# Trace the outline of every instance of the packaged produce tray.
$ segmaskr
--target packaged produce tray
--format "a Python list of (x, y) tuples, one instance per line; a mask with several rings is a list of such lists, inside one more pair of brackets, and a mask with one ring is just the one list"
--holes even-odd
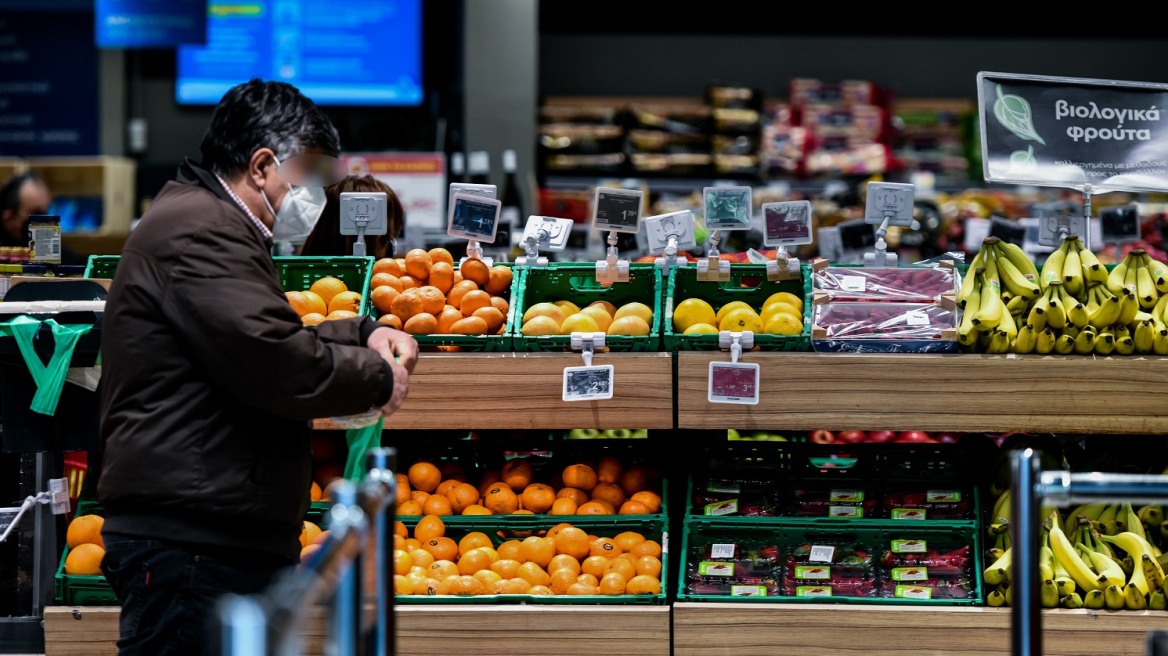
[(570, 335), (526, 336), (522, 334), (522, 319), (528, 308), (537, 303), (544, 302), (569, 301), (582, 308), (596, 301), (606, 301), (616, 308), (631, 302), (640, 302), (651, 308), (653, 313), (649, 334), (644, 336), (622, 335), (607, 335), (605, 342), (607, 350), (615, 352), (633, 352), (658, 351), (661, 347), (663, 281), (660, 269), (653, 264), (629, 264), (629, 281), (608, 284), (597, 282), (594, 263), (552, 263), (545, 267), (527, 267), (520, 270), (518, 285), (513, 288), (511, 337), (514, 350), (523, 352), (544, 351), (570, 351)]
[[(406, 605), (484, 604), (599, 605), (627, 604), (650, 605), (662, 605), (667, 603), (669, 574), (670, 570), (667, 525), (661, 518), (611, 517), (604, 522), (582, 527), (572, 522), (570, 517), (544, 519), (527, 516), (525, 521), (502, 525), (458, 526), (448, 525), (444, 535), (457, 543), (470, 532), (486, 533), (496, 550), (509, 540), (522, 540), (531, 536), (543, 537), (562, 520), (586, 531), (589, 535), (611, 538), (625, 532), (636, 532), (660, 545), (660, 590), (659, 594), (587, 595), (478, 594), (472, 595), (441, 595), (400, 594), (395, 596), (395, 603)], [(415, 527), (408, 526), (412, 537)]]
[(825, 297), (816, 297), (811, 328), (811, 346), (817, 352), (880, 353), (958, 353), (957, 328), (959, 313), (951, 297), (937, 303), (876, 302), (859, 303), (827, 301)]
[[(473, 441), (438, 447), (419, 446), (398, 454), (399, 471), (408, 475), (411, 465), (423, 461), (432, 463), (443, 471), (442, 482), (450, 476), (458, 476), (477, 489), (480, 496), (479, 505), (487, 504), (484, 494), (489, 494), (489, 486), (501, 477), (502, 481), (527, 480), (530, 484), (549, 486), (559, 500), (563, 488), (570, 487), (563, 482), (563, 473), (570, 465), (587, 464), (599, 480), (603, 475), (597, 463), (609, 457), (621, 464), (616, 486), (607, 486), (607, 492), (615, 495), (618, 488), (624, 500), (647, 500), (659, 505), (648, 513), (579, 515), (575, 514), (529, 513), (468, 515), (458, 514), (441, 515), (444, 522), (453, 527), (522, 526), (532, 521), (559, 522), (564, 521), (584, 527), (602, 526), (616, 518), (634, 518), (666, 522), (668, 515), (669, 486), (661, 467), (654, 464), (659, 457), (649, 440), (612, 442), (597, 440), (562, 440), (526, 444), (519, 450), (505, 442)], [(399, 511), (399, 519), (408, 525), (415, 523), (423, 516), (416, 513), (404, 514)], [(512, 491), (523, 504), (524, 490), (511, 486)], [(588, 500), (613, 497), (584, 492)], [(648, 494), (635, 496), (630, 491), (642, 490)], [(614, 501), (614, 511), (621, 509)]]
[(811, 286), (809, 265), (801, 266), (801, 280), (767, 281), (766, 266), (761, 264), (732, 264), (730, 281), (724, 282), (698, 281), (696, 264), (671, 268), (669, 275), (665, 304), (665, 315), (662, 329), (667, 351), (696, 350), (719, 350), (719, 336), (715, 334), (698, 334), (686, 335), (673, 330), (674, 309), (687, 298), (698, 298), (710, 303), (715, 312), (723, 305), (732, 301), (742, 301), (758, 311), (769, 297), (779, 292), (788, 292), (803, 299), (803, 331), (797, 335), (754, 333), (754, 348), (765, 351), (810, 351)]
[[(317, 280), (327, 276), (332, 276), (342, 280), (348, 289), (360, 293), (362, 297), (363, 314), (371, 314), (372, 306), (368, 295), (374, 257), (342, 256), (325, 257), (321, 256), (277, 256), (273, 258), (282, 287), (287, 291), (305, 291)], [(121, 255), (90, 255), (84, 275), (88, 278), (113, 278)]]
[(926, 303), (938, 302), (945, 296), (955, 293), (960, 280), (954, 262), (944, 262), (936, 266), (879, 267), (831, 264), (823, 259), (815, 259), (810, 266), (813, 292), (823, 292), (831, 302), (893, 302)]
[(862, 526), (892, 526), (918, 522), (930, 525), (974, 526), (981, 511), (979, 489), (962, 465), (969, 459), (959, 444), (831, 444), (780, 442), (732, 442), (709, 448), (698, 460), (707, 464), (690, 475), (687, 490), (688, 514), (708, 521), (733, 523), (746, 520), (768, 523), (792, 519), (829, 526), (846, 521)]
[(895, 604), (931, 606), (981, 606), (981, 535), (976, 526), (952, 527), (919, 524), (876, 527), (848, 523), (831, 528), (795, 519), (775, 523), (746, 518), (730, 524), (691, 516), (685, 522), (681, 555), (683, 562), (677, 585), (677, 601), (704, 602)]

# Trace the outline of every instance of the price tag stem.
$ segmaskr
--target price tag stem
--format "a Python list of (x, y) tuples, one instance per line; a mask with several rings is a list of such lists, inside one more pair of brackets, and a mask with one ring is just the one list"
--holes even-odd
[(667, 235), (667, 243), (662, 256), (655, 259), (656, 266), (661, 267), (663, 271), (663, 275), (667, 277), (669, 273), (670, 268), (677, 265), (678, 236), (674, 234)]
[(479, 259), (482, 259), (483, 250), (479, 242), (472, 239), (468, 241), (466, 252), (468, 257)]
[(516, 264), (520, 266), (545, 267), (548, 265), (548, 258), (539, 256), (539, 243), (548, 241), (551, 237), (546, 229), (540, 229), (534, 237), (529, 236), (525, 238), (522, 245), (527, 256), (516, 259)]
[(596, 276), (598, 282), (629, 282), (629, 261), (619, 259), (618, 242), (618, 234), (614, 231), (609, 231), (607, 239), (608, 246), (606, 259), (596, 262)]
[(891, 212), (886, 212), (876, 231), (877, 238), (873, 253), (865, 253), (865, 266), (877, 266), (881, 267), (896, 266), (897, 262), (897, 257), (895, 253), (887, 253), (887, 246), (884, 238), (887, 234), (890, 222), (896, 214)]
[(720, 259), (718, 247), (720, 240), (720, 230), (712, 230), (709, 235), (709, 246), (706, 258), (697, 262), (697, 280), (723, 282), (730, 279), (730, 263)]

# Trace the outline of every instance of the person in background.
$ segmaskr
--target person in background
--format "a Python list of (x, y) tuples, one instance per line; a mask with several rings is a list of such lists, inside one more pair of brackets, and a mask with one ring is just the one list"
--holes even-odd
[(305, 326), (288, 301), (271, 254), (273, 240), (304, 240), (324, 209), (324, 187), (338, 179), (339, 134), (322, 110), (291, 84), (254, 79), (230, 89), (215, 108), (201, 144), (202, 162), (183, 161), (176, 179), (166, 184), (127, 240), (114, 275), (105, 310), (102, 337), (101, 465), (96, 495), (105, 510), (103, 570), (121, 605), (119, 655), (216, 654), (217, 636), (209, 632), (219, 600), (225, 593), (256, 594), (300, 560), (299, 540), (310, 499), (312, 418), (354, 415), (377, 407), (387, 417), (404, 401), (418, 349), (413, 337), (362, 316)]
[[(48, 214), (52, 200), (50, 191), (45, 181), (32, 171), (12, 176), (0, 189), (0, 247), (28, 249), (30, 240), (28, 225), (30, 216)], [(67, 247), (62, 244), (61, 251), (61, 264), (84, 264), (83, 260)]]
[(404, 209), (395, 192), (385, 183), (369, 175), (350, 175), (342, 180), (325, 188), (326, 204), (320, 219), (299, 251), (299, 256), (331, 256), (352, 255), (356, 236), (340, 235), (340, 194), (348, 192), (384, 192), (387, 197), (387, 235), (366, 236), (366, 254), (377, 259), (394, 256), (394, 236), (401, 234), (404, 218)]

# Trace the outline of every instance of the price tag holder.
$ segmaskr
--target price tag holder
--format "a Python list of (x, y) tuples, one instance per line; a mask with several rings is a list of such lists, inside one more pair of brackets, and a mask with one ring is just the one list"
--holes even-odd
[(596, 280), (603, 283), (624, 282), (629, 281), (629, 261), (620, 259), (617, 246), (619, 233), (637, 234), (640, 230), (641, 211), (644, 195), (643, 191), (608, 187), (597, 187), (593, 204), (594, 212), (592, 224), (594, 229), (608, 231), (606, 259), (596, 261)]
[(988, 236), (997, 238), (1021, 247), (1025, 244), (1027, 235), (1027, 227), (1017, 222), (998, 217), (991, 217)]
[(675, 212), (647, 217), (644, 220), (646, 238), (650, 255), (660, 256), (655, 259), (655, 264), (663, 269), (663, 275), (668, 276), (669, 269), (678, 264), (678, 252), (695, 249), (697, 245), (692, 212), (687, 209)]
[(1073, 214), (1054, 214), (1044, 212), (1039, 221), (1038, 244), (1042, 246), (1058, 248), (1069, 235), (1079, 235), (1085, 242), (1089, 239), (1087, 221), (1084, 216)]
[(482, 257), (480, 242), (493, 243), (497, 232), (502, 201), (463, 193), (455, 193), (448, 217), (448, 227), (447, 234), (456, 238), (468, 239), (467, 257)]
[(891, 226), (911, 227), (914, 220), (914, 201), (915, 185), (903, 183), (871, 182), (867, 186), (867, 196), (864, 222), (877, 226), (874, 252), (864, 254), (865, 265), (882, 267), (889, 266), (896, 266), (897, 261), (895, 253), (887, 253), (884, 237)]
[(792, 279), (800, 274), (799, 259), (788, 256), (787, 247), (813, 243), (812, 230), (812, 209), (810, 201), (789, 201), (783, 202), (764, 203), (761, 208), (764, 221), (764, 246), (776, 248), (776, 260), (767, 262), (768, 280)]
[(1119, 244), (1140, 241), (1142, 237), (1138, 206), (1132, 204), (1128, 205), (1106, 208), (1100, 211), (1100, 223), (1102, 243), (1107, 244)]
[(448, 194), (448, 202), (447, 209), (453, 206), (455, 194), (461, 193), (466, 195), (477, 196), (482, 198), (493, 199), (497, 199), (497, 185), (489, 184), (457, 183), (450, 183)]
[(703, 188), (704, 223), (709, 233), (709, 244), (706, 257), (697, 262), (697, 280), (724, 282), (730, 278), (730, 263), (720, 259), (719, 247), (722, 230), (747, 230), (751, 229), (752, 203), (752, 191), (750, 186), (720, 186)]
[(614, 365), (599, 365), (597, 366), (584, 366), (568, 367), (564, 368), (562, 400), (566, 402), (607, 400), (613, 398), (614, 374)]
[(566, 249), (573, 225), (572, 219), (533, 215), (528, 218), (521, 239), (521, 244), (526, 254), (517, 258), (515, 264), (519, 266), (544, 267), (548, 265), (548, 258), (539, 255), (540, 248), (557, 253)]
[(721, 362), (713, 361), (709, 363), (708, 378), (708, 401), (712, 403), (758, 405), (759, 400), (759, 389), (760, 371), (758, 363), (748, 363), (738, 362), (744, 349), (753, 349), (753, 333), (749, 331), (738, 333), (723, 330), (719, 335), (719, 346), (730, 350), (731, 362)]

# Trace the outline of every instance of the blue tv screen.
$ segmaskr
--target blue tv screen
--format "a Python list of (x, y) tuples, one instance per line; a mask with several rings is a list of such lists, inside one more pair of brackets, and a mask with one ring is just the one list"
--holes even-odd
[(422, 71), (422, 0), (210, 0), (208, 4), (207, 44), (200, 46), (180, 46), (177, 55), (176, 99), (179, 104), (194, 105), (216, 104), (231, 87), (255, 77), (291, 83), (319, 105), (376, 106), (416, 106), (423, 102)]

